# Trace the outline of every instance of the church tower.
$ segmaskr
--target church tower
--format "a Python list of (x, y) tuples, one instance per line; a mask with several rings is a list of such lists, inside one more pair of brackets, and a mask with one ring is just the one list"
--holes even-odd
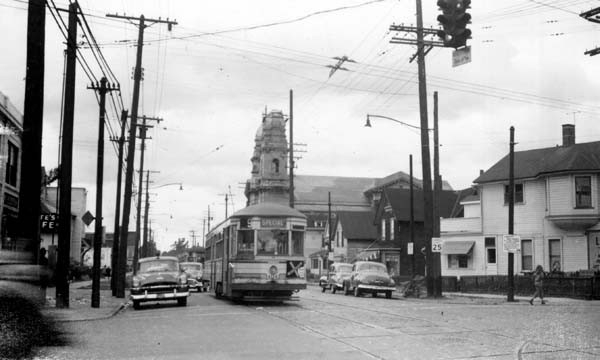
[(284, 205), (288, 205), (289, 201), (289, 182), (287, 162), (288, 156), (288, 144), (286, 135), (285, 122), (283, 114), (280, 110), (272, 110), (268, 114), (264, 114), (262, 122), (258, 129), (256, 134), (254, 152), (251, 160), (252, 166), (251, 179), (247, 182), (246, 187), (245, 194), (247, 198), (247, 205), (253, 205), (264, 202), (272, 202)]

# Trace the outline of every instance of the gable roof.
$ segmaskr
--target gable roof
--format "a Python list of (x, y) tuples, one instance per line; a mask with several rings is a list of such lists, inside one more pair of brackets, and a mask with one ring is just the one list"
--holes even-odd
[[(388, 189), (384, 189), (383, 193), (387, 201), (382, 201), (379, 206), (381, 208), (385, 206), (389, 203), (391, 205), (394, 216), (398, 221), (410, 221), (410, 189), (396, 189), (390, 188)], [(439, 216), (443, 218), (449, 218), (451, 215), (458, 197), (457, 192), (444, 190), (440, 192)], [(422, 190), (414, 190), (414, 196), (413, 202), (414, 206), (414, 221), (424, 221), (424, 194)]]
[(348, 239), (361, 239), (366, 240), (375, 239), (377, 236), (377, 229), (374, 225), (373, 222), (375, 215), (374, 211), (350, 211), (336, 212), (336, 219), (341, 223), (344, 236)]
[[(399, 171), (382, 178), (375, 179), (374, 186), (370, 188), (365, 191), (367, 193), (378, 191), (380, 191), (384, 188), (392, 187), (394, 185), (398, 183), (410, 184), (410, 175), (405, 173), (401, 171)], [(422, 180), (417, 178), (413, 177), (413, 186), (416, 188), (422, 188)], [(446, 180), (442, 180), (442, 189), (447, 190), (452, 190), (451, 186)]]
[[(587, 143), (575, 144), (568, 146), (561, 146), (523, 151), (514, 152), (514, 175), (515, 179), (521, 179), (532, 178), (555, 173), (592, 171), (595, 172), (600, 172), (600, 141)], [(509, 155), (507, 155), (491, 167), (491, 168), (474, 180), (475, 183), (485, 183), (508, 180), (509, 172)]]

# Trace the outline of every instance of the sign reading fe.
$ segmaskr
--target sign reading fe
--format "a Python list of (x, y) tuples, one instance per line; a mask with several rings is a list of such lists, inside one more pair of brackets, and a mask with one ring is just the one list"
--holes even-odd
[(58, 230), (59, 222), (59, 215), (56, 213), (51, 213), (49, 214), (41, 214), (40, 217), (40, 231), (44, 233), (52, 233), (57, 231)]

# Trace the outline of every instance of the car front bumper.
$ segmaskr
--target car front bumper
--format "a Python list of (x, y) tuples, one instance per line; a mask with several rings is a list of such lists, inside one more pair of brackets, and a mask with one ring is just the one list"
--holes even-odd
[(156, 292), (149, 292), (146, 290), (141, 289), (136, 291), (132, 289), (132, 291), (130, 294), (130, 300), (140, 301), (163, 300), (175, 299), (188, 297), (190, 294), (188, 288), (187, 288), (173, 289), (172, 291)]
[(358, 287), (360, 290), (375, 291), (395, 291), (396, 289), (395, 287), (391, 286), (383, 286), (373, 285), (359, 284)]

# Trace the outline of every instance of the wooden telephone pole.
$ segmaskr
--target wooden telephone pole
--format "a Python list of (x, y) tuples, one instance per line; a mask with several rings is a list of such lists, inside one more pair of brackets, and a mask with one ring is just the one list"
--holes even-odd
[(119, 268), (118, 264), (119, 254), (122, 251), (126, 252), (128, 243), (124, 242), (124, 248), (120, 244), (120, 235), (119, 226), (120, 222), (121, 202), (122, 169), (123, 167), (123, 150), (125, 139), (125, 131), (128, 113), (127, 110), (122, 110), (121, 117), (121, 133), (119, 139), (111, 139), (111, 141), (118, 141), (118, 160), (117, 181), (116, 200), (113, 239), (113, 243), (111, 257), (111, 271), (112, 269), (111, 283), (112, 295), (117, 297), (117, 280), (119, 277)]
[[(137, 127), (138, 108), (139, 102), (140, 83), (142, 79), (142, 56), (144, 31), (147, 26), (145, 22), (152, 23), (164, 23), (168, 25), (168, 29), (171, 30), (172, 26), (178, 23), (175, 21), (156, 19), (147, 19), (142, 15), (138, 18), (136, 17), (107, 14), (107, 17), (118, 18), (130, 21), (138, 21), (138, 35), (136, 59), (136, 64), (134, 72), (134, 86), (132, 99), (130, 131), (128, 146), (127, 164), (125, 180), (125, 186), (123, 210), (123, 218), (120, 233), (119, 241), (124, 243), (125, 251), (119, 251), (118, 271), (119, 277), (117, 283), (117, 297), (124, 297), (125, 283), (125, 275), (127, 264), (127, 257), (126, 248), (128, 239), (129, 225), (129, 221), (131, 209), (133, 174), (133, 168), (135, 153), (135, 143)], [(136, 236), (136, 241), (140, 238)], [(134, 266), (134, 272), (136, 271)]]

